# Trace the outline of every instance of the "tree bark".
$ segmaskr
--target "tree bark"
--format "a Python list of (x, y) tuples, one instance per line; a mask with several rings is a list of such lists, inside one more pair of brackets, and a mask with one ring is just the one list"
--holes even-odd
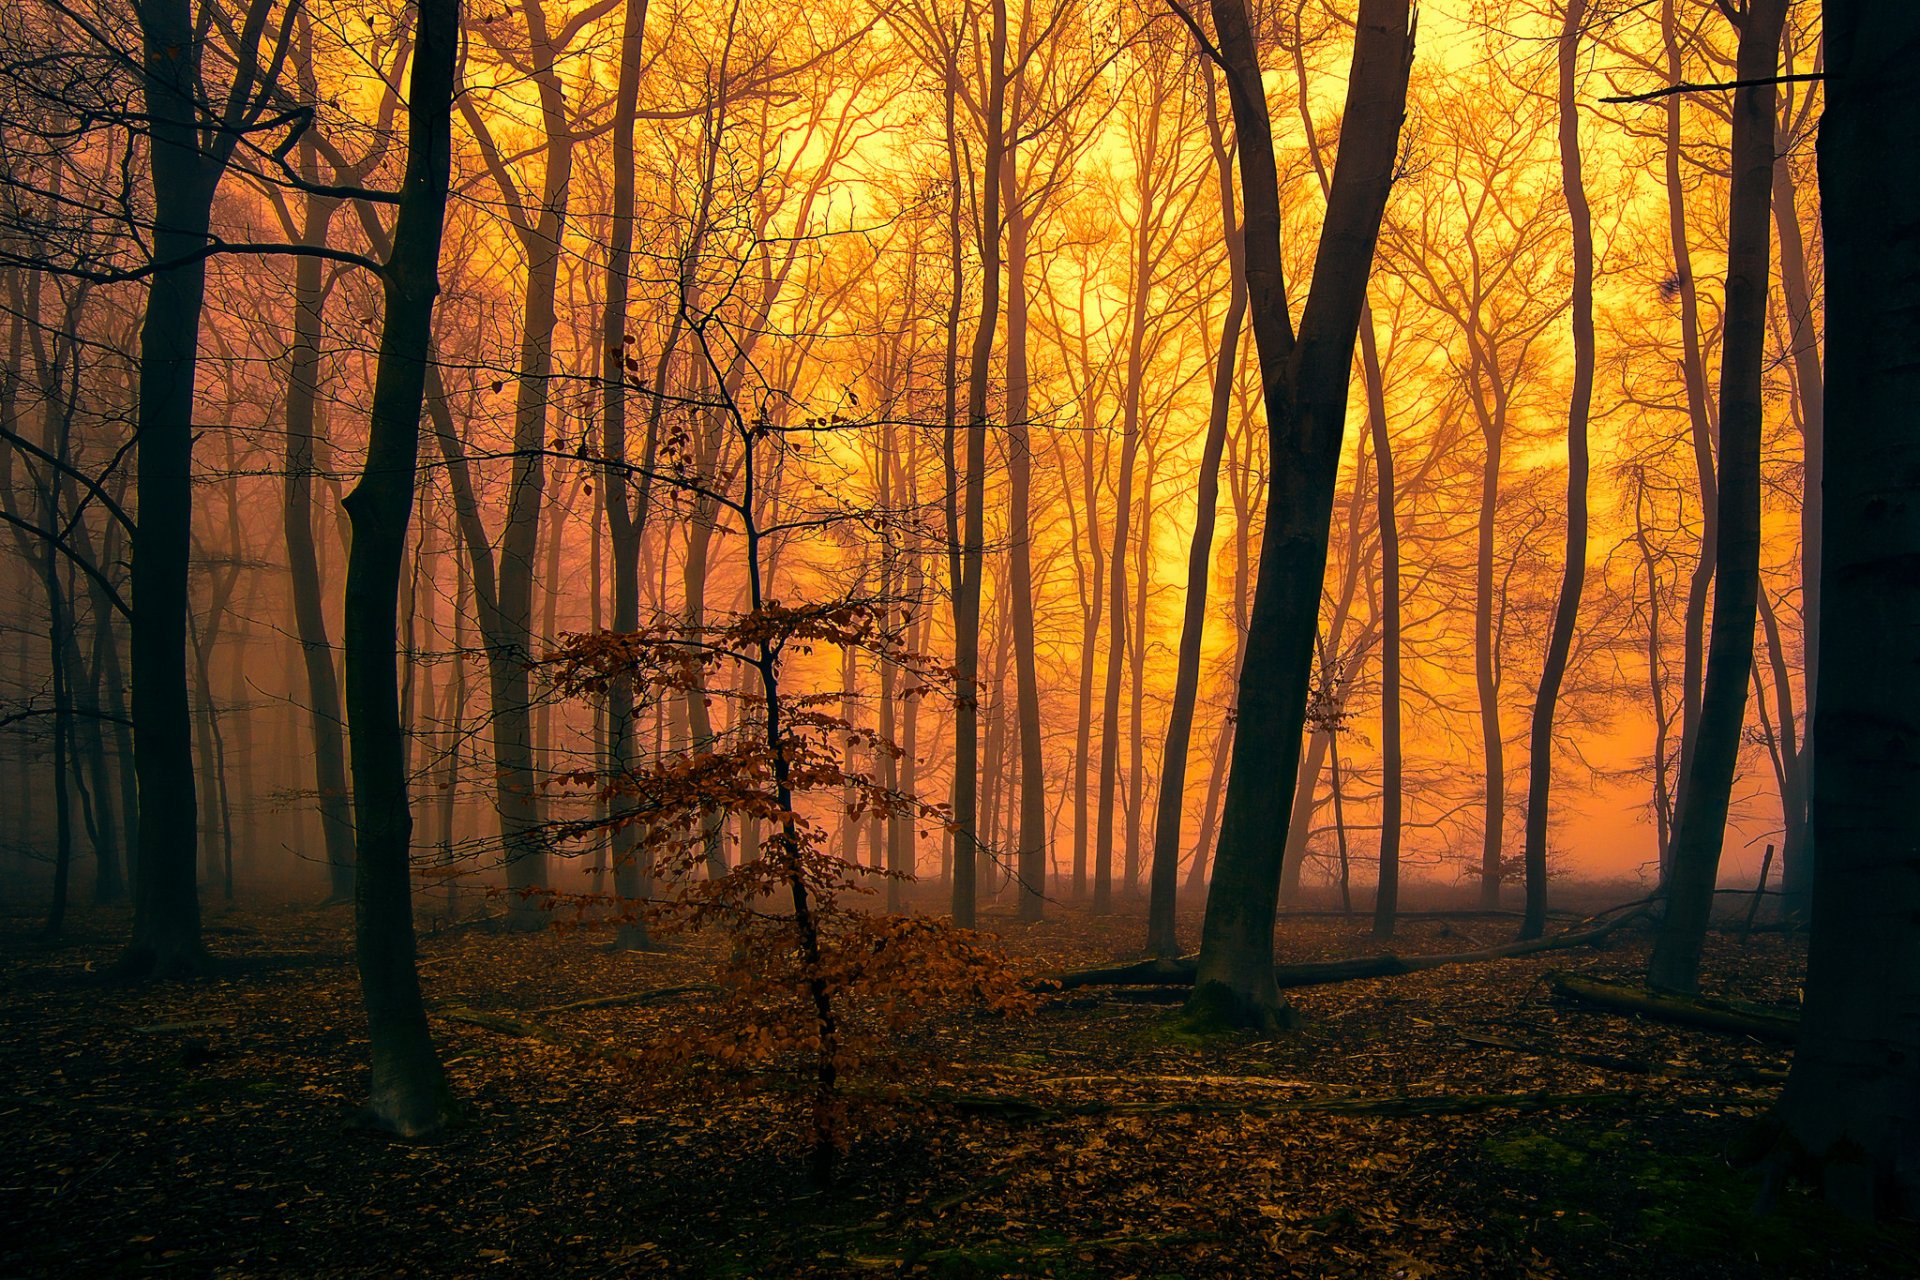
[(396, 677), (399, 588), (413, 504), (421, 415), (451, 164), (450, 116), (460, 35), (458, 0), (421, 0), (410, 88), (408, 154), (391, 251), (382, 276), (385, 310), (373, 396), (365, 470), (344, 505), (353, 526), (346, 581), (344, 645), (356, 843), (356, 952), (373, 1053), (368, 1114), (375, 1124), (409, 1138), (437, 1131), (453, 1116), (453, 1103), (429, 1030), (417, 975), (410, 875), (412, 822), (404, 732)]
[(1001, 248), (1001, 185), (998, 179), (1006, 147), (1005, 124), (1007, 20), (1006, 0), (993, 0), (986, 110), (987, 135), (981, 189), (982, 296), (969, 365), (963, 512), (954, 608), (956, 643), (956, 690), (951, 917), (958, 926), (971, 929), (976, 923), (978, 824), (981, 587), (984, 564), (984, 522), (988, 381), (1000, 302)]
[(1247, 306), (1243, 247), (1235, 208), (1232, 161), (1212, 88), (1211, 63), (1208, 70), (1207, 120), (1220, 196), (1223, 239), (1227, 254), (1230, 293), (1216, 348), (1210, 414), (1197, 478), (1196, 517), (1189, 548), (1187, 585), (1172, 702), (1162, 754), (1150, 879), (1147, 948), (1154, 956), (1170, 957), (1182, 954), (1176, 927), (1177, 883), (1188, 754), (1198, 688), (1213, 540), (1219, 497), (1219, 470), (1232, 408), (1236, 362)]
[(1267, 406), (1270, 468), (1266, 523), (1236, 713), (1237, 727), (1220, 843), (1209, 897), (1191, 1011), (1199, 1019), (1271, 1028), (1289, 1016), (1273, 977), (1273, 937), (1282, 851), (1273, 834), (1284, 829), (1287, 797), (1272, 781), (1294, 773), (1304, 718), (1345, 413), (1354, 340), (1382, 215), (1392, 181), (1414, 45), (1407, 0), (1363, 0), (1359, 12), (1340, 151), (1298, 342), (1289, 315), (1280, 254), (1280, 205), (1271, 130), (1249, 13), (1241, 0), (1212, 0), (1212, 13), (1227, 72), (1240, 149), (1249, 300)]
[(1691, 755), (1685, 756), (1666, 885), (1667, 907), (1649, 969), (1649, 983), (1664, 990), (1691, 993), (1697, 989), (1699, 963), (1710, 912), (1738, 755), (1752, 665), (1760, 548), (1762, 392), (1770, 254), (1770, 216), (1776, 91), (1771, 79), (1776, 69), (1787, 0), (1750, 0), (1741, 28), (1736, 63), (1737, 79), (1760, 82), (1734, 92), (1724, 337), (1721, 365), (1718, 519), (1713, 620), (1700, 714)]
[(1813, 869), (1813, 925), (1801, 1036), (1780, 1109), (1791, 1151), (1818, 1174), (1828, 1198), (1849, 1212), (1911, 1218), (1920, 1208), (1920, 931), (1920, 848), (1911, 808), (1920, 777), (1920, 603), (1915, 567), (1920, 564), (1920, 365), (1914, 358), (1914, 318), (1920, 307), (1920, 88), (1912, 71), (1920, 59), (1920, 9), (1852, 0), (1828, 0), (1825, 9), (1827, 103), (1818, 138), (1826, 266), (1828, 392), (1836, 421), (1849, 424), (1826, 442), (1820, 645), (1811, 810), (1818, 857)]
[(1526, 890), (1521, 937), (1534, 939), (1544, 932), (1547, 906), (1547, 862), (1555, 713), (1569, 655), (1584, 585), (1587, 553), (1589, 471), (1588, 424), (1595, 370), (1593, 277), (1594, 273), (1591, 215), (1584, 189), (1576, 97), (1580, 37), (1587, 8), (1586, 0), (1567, 0), (1558, 45), (1559, 95), (1559, 144), (1563, 190), (1572, 231), (1572, 328), (1574, 348), (1574, 374), (1567, 415), (1567, 493), (1564, 567), (1547, 651), (1536, 693), (1530, 729), (1529, 778), (1523, 854)]
[(1037, 663), (1032, 554), (1030, 393), (1027, 344), (1029, 303), (1026, 275), (1031, 214), (1023, 207), (1017, 148), (1011, 141), (1006, 148), (1004, 201), (1007, 225), (1006, 436), (1010, 495), (1009, 518), (1009, 601), (1015, 669), (1017, 734), (1020, 764), (1015, 865), (1019, 881), (1018, 918), (1030, 922), (1043, 918), (1047, 878), (1046, 794)]

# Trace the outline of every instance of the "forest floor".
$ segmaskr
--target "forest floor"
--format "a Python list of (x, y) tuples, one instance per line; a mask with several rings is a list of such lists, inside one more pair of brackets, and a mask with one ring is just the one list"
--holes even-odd
[[(1544, 979), (1555, 968), (1633, 979), (1645, 969), (1647, 935), (1623, 929), (1601, 947), (1292, 991), (1302, 1026), (1279, 1038), (1184, 1039), (1170, 1028), (1173, 1008), (1094, 988), (1054, 997), (1025, 1018), (957, 1014), (898, 1042), (854, 1080), (849, 1143), (833, 1186), (816, 1192), (806, 1180), (803, 1098), (792, 1089), (632, 1058), (713, 1016), (698, 993), (636, 1006), (553, 1010), (569, 1001), (704, 982), (714, 954), (698, 944), (661, 954), (612, 954), (591, 930), (516, 937), (468, 927), (421, 937), (422, 977), (465, 1120), (438, 1141), (395, 1142), (350, 1124), (367, 1082), (349, 912), (286, 909), (218, 915), (209, 929), (221, 965), (207, 982), (122, 988), (102, 980), (126, 925), (120, 912), (80, 912), (66, 943), (49, 948), (25, 918), (0, 920), (0, 1223), (0, 1276), (410, 1276), (1473, 1277), (1880, 1277), (1920, 1274), (1920, 1234), (1846, 1223), (1795, 1187), (1763, 1218), (1751, 1216), (1760, 1174), (1733, 1160), (1780, 1089), (1784, 1047), (1593, 1011), (1557, 1001)], [(1020, 964), (1040, 973), (1137, 954), (1139, 920), (1069, 913), (1036, 927), (989, 920)], [(1778, 933), (1712, 940), (1705, 987), (1765, 1005), (1793, 1005), (1805, 943)], [(1317, 918), (1282, 925), (1283, 960), (1372, 954), (1363, 921)], [(1513, 920), (1411, 922), (1395, 944), (1406, 953), (1472, 949), (1508, 939)]]

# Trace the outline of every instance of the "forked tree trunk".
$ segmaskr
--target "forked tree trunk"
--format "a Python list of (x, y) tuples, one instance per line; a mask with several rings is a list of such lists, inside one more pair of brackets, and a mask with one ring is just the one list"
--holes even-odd
[(1413, 52), (1412, 20), (1408, 0), (1361, 0), (1340, 148), (1310, 289), (1297, 341), (1290, 320), (1280, 253), (1280, 204), (1271, 129), (1249, 12), (1241, 0), (1212, 0), (1219, 49), (1224, 55), (1240, 148), (1249, 299), (1267, 408), (1270, 476), (1259, 572), (1236, 710), (1238, 724), (1191, 1008), (1197, 1019), (1272, 1028), (1288, 1017), (1273, 976), (1273, 943), (1282, 849), (1274, 834), (1284, 828), (1288, 799), (1273, 781), (1294, 774), (1305, 715), (1355, 335), (1394, 168)]
[(1920, 602), (1913, 571), (1920, 558), (1920, 364), (1914, 360), (1913, 318), (1920, 309), (1920, 86), (1920, 9), (1855, 0), (1827, 0), (1827, 105), (1818, 143), (1826, 250), (1827, 385), (1835, 420), (1848, 426), (1826, 442), (1820, 667), (1811, 808), (1818, 858), (1813, 869), (1813, 931), (1800, 1039), (1781, 1107), (1792, 1155), (1817, 1171), (1829, 1199), (1851, 1213), (1909, 1219), (1920, 1212), (1920, 1114), (1920, 931), (1920, 850), (1911, 807), (1920, 783)]
[(1770, 216), (1776, 91), (1773, 83), (1788, 0), (1751, 0), (1741, 24), (1735, 78), (1752, 84), (1734, 91), (1727, 267), (1719, 415), (1718, 519), (1713, 620), (1700, 714), (1691, 755), (1684, 758), (1666, 886), (1667, 905), (1649, 969), (1649, 981), (1658, 988), (1686, 993), (1695, 991), (1738, 758), (1752, 663), (1760, 551), (1762, 398), (1771, 239)]
[(415, 963), (410, 871), (412, 824), (404, 731), (396, 675), (399, 588), (413, 504), (421, 416), (451, 161), (450, 119), (459, 31), (458, 0), (421, 0), (409, 98), (408, 157), (390, 255), (383, 274), (385, 312), (374, 388), (365, 471), (344, 504), (354, 530), (347, 568), (344, 645), (356, 839), (356, 950), (373, 1056), (368, 1112), (375, 1123), (405, 1137), (439, 1130), (454, 1113), (452, 1098), (431, 1039)]

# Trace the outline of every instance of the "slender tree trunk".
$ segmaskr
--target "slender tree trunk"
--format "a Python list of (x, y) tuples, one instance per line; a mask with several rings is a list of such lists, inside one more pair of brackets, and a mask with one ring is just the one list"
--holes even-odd
[(1783, 907), (1790, 917), (1804, 917), (1810, 901), (1813, 851), (1809, 821), (1805, 809), (1813, 746), (1812, 732), (1818, 668), (1823, 498), (1825, 381), (1807, 259), (1796, 203), (1796, 195), (1785, 137), (1777, 137), (1772, 206), (1780, 253), (1780, 269), (1789, 326), (1788, 340), (1794, 369), (1802, 435), (1800, 536), (1803, 702), (1805, 731), (1797, 749), (1798, 794), (1787, 817), (1781, 852)]
[(1719, 520), (1713, 623), (1699, 723), (1691, 757), (1684, 759), (1667, 884), (1667, 904), (1649, 970), (1649, 982), (1665, 990), (1695, 991), (1739, 752), (1752, 661), (1760, 548), (1762, 393), (1770, 255), (1770, 208), (1776, 92), (1773, 83), (1788, 0), (1751, 0), (1741, 25), (1735, 78), (1759, 83), (1734, 91), (1728, 257), (1720, 395)]
[(356, 950), (372, 1050), (372, 1073), (368, 1111), (374, 1123), (407, 1137), (441, 1129), (455, 1109), (432, 1042), (416, 969), (410, 874), (412, 818), (396, 672), (399, 589), (414, 498), (421, 413), (451, 162), (450, 116), (459, 39), (458, 0), (421, 0), (410, 88), (408, 157), (390, 255), (383, 274), (385, 313), (375, 379), (365, 470), (344, 504), (353, 528), (346, 583), (344, 643), (356, 841)]
[(1384, 399), (1384, 386), (1370, 308), (1361, 315), (1360, 336), (1376, 471), (1377, 520), (1381, 559), (1380, 592), (1380, 629), (1382, 649), (1381, 700), (1381, 796), (1378, 874), (1372, 929), (1375, 939), (1386, 940), (1394, 934), (1398, 900), (1400, 855), (1403, 821), (1402, 681), (1400, 563), (1395, 473)]
[(1159, 152), (1165, 95), (1155, 91), (1144, 124), (1135, 189), (1135, 220), (1126, 376), (1123, 400), (1123, 439), (1119, 474), (1114, 490), (1115, 511), (1109, 565), (1108, 600), (1108, 639), (1101, 724), (1093, 897), (1093, 910), (1098, 914), (1111, 910), (1115, 799), (1120, 763), (1123, 661), (1129, 640), (1138, 645), (1142, 637), (1128, 637), (1128, 553), (1135, 473), (1143, 429), (1141, 404), (1144, 388), (1146, 331), (1153, 278), (1156, 181), (1152, 159)]
[(993, 0), (986, 111), (987, 140), (982, 187), (982, 297), (969, 366), (963, 528), (959, 550), (959, 588), (955, 597), (956, 686), (953, 836), (952, 916), (957, 925), (970, 929), (976, 923), (978, 822), (979, 656), (983, 564), (988, 380), (1000, 302), (1001, 272), (1001, 207), (999, 175), (1005, 152), (1007, 13), (1005, 0)]
[[(316, 445), (319, 432), (317, 408), (325, 295), (322, 260), (305, 256), (295, 259), (294, 319), (285, 411), (286, 435), (285, 473), (282, 484), (282, 515), (296, 634), (299, 638), (307, 684), (306, 705), (312, 741), (312, 762), (329, 882), (328, 901), (345, 902), (352, 900), (353, 833), (335, 658), (322, 601), (323, 587), (313, 529), (313, 478), (317, 470)], [(311, 195), (306, 202), (301, 244), (324, 246), (338, 201)], [(303, 176), (316, 183), (319, 178), (313, 143), (304, 137), (297, 150)]]
[(1162, 755), (1150, 880), (1147, 949), (1156, 956), (1177, 957), (1182, 952), (1176, 926), (1177, 882), (1188, 753), (1197, 696), (1213, 540), (1219, 497), (1219, 470), (1232, 409), (1236, 361), (1247, 305), (1243, 253), (1235, 210), (1232, 165), (1208, 71), (1207, 119), (1220, 193), (1222, 226), (1229, 276), (1228, 302), (1216, 349), (1210, 413), (1197, 479), (1196, 516), (1189, 549), (1186, 595), (1172, 701)]
[(1521, 938), (1538, 938), (1544, 933), (1547, 907), (1547, 856), (1555, 711), (1568, 660), (1585, 580), (1589, 481), (1588, 418), (1594, 381), (1593, 258), (1591, 219), (1583, 182), (1576, 93), (1580, 36), (1587, 7), (1586, 0), (1567, 0), (1559, 40), (1559, 143), (1563, 188), (1572, 229), (1573, 278), (1571, 303), (1575, 364), (1567, 420), (1568, 469), (1564, 568), (1546, 656), (1536, 694), (1530, 730), (1529, 780), (1524, 851), (1526, 894)]
[[(1701, 506), (1701, 550), (1690, 576), (1682, 625), (1683, 658), (1679, 771), (1684, 778), (1693, 750), (1701, 708), (1707, 606), (1717, 555), (1719, 512), (1714, 454), (1717, 425), (1708, 387), (1698, 304), (1698, 290), (1692, 263), (1682, 173), (1682, 114), (1684, 95), (1674, 94), (1665, 101), (1665, 184), (1667, 188), (1669, 232), (1682, 325), (1682, 371)], [(1669, 84), (1686, 80), (1674, 0), (1663, 0), (1663, 35)], [(1664, 885), (1671, 865), (1671, 849), (1661, 846), (1661, 880)]]
[(1031, 922), (1044, 916), (1047, 855), (1045, 776), (1037, 663), (1032, 554), (1030, 396), (1028, 362), (1029, 301), (1027, 285), (1029, 213), (1022, 208), (1016, 147), (1009, 143), (1004, 166), (1007, 239), (1006, 430), (1010, 498), (1009, 521), (1009, 598), (1015, 666), (1019, 765), (1018, 824), (1014, 863), (1019, 880), (1019, 919)]

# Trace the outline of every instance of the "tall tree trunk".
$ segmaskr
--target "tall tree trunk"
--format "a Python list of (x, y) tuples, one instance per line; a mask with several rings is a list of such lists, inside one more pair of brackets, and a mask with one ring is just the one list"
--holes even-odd
[(1009, 598), (1015, 666), (1019, 780), (1018, 819), (1014, 864), (1019, 880), (1018, 918), (1031, 922), (1043, 917), (1046, 888), (1047, 846), (1045, 781), (1037, 658), (1032, 557), (1030, 394), (1027, 345), (1029, 332), (1027, 274), (1030, 216), (1021, 203), (1017, 148), (1009, 142), (1004, 168), (1007, 233), (1006, 432), (1010, 497), (1009, 520)]
[(385, 310), (372, 403), (365, 470), (343, 504), (353, 525), (345, 592), (344, 649), (356, 840), (356, 951), (373, 1057), (368, 1111), (375, 1124), (407, 1137), (435, 1132), (449, 1120), (455, 1108), (428, 1027), (417, 974), (410, 874), (412, 819), (397, 679), (397, 604), (413, 505), (421, 415), (451, 162), (450, 118), (459, 36), (458, 0), (421, 0), (410, 87), (408, 155), (390, 256), (383, 273)]
[(1115, 796), (1118, 782), (1122, 726), (1120, 710), (1124, 657), (1129, 640), (1137, 646), (1143, 638), (1128, 636), (1128, 555), (1136, 462), (1141, 447), (1146, 333), (1153, 278), (1156, 181), (1152, 161), (1159, 151), (1165, 94), (1156, 90), (1149, 105), (1143, 140), (1136, 149), (1135, 218), (1126, 374), (1123, 398), (1123, 439), (1119, 474), (1114, 489), (1115, 510), (1110, 555), (1107, 605), (1108, 639), (1101, 723), (1093, 898), (1093, 910), (1099, 914), (1111, 910)]
[(1280, 204), (1270, 123), (1250, 17), (1242, 0), (1212, 0), (1211, 10), (1226, 68), (1240, 149), (1249, 301), (1267, 407), (1270, 475), (1259, 571), (1236, 710), (1237, 727), (1223, 820), (1190, 1010), (1197, 1019), (1263, 1027), (1281, 1025), (1288, 1017), (1273, 977), (1273, 944), (1282, 850), (1273, 833), (1283, 829), (1288, 800), (1274, 782), (1295, 772), (1306, 706), (1356, 329), (1394, 167), (1412, 57), (1411, 14), (1407, 0), (1361, 0), (1340, 148), (1311, 285), (1297, 342), (1289, 314), (1280, 253)]
[(1666, 889), (1667, 904), (1649, 969), (1649, 982), (1661, 988), (1689, 993), (1697, 988), (1699, 964), (1710, 914), (1738, 755), (1752, 663), (1760, 550), (1760, 471), (1775, 109), (1775, 75), (1787, 0), (1750, 0), (1740, 29), (1735, 78), (1755, 83), (1734, 91), (1726, 292), (1720, 393), (1719, 522), (1712, 629), (1699, 722), (1692, 755), (1684, 760)]
[(1820, 651), (1811, 808), (1818, 858), (1813, 867), (1813, 927), (1801, 1036), (1780, 1109), (1793, 1155), (1814, 1168), (1829, 1199), (1851, 1213), (1909, 1219), (1920, 1212), (1920, 1114), (1920, 931), (1920, 848), (1911, 807), (1920, 779), (1920, 609), (1913, 568), (1920, 563), (1920, 438), (1913, 406), (1920, 401), (1920, 364), (1914, 360), (1913, 322), (1920, 305), (1920, 89), (1920, 9), (1852, 0), (1826, 0), (1827, 104), (1818, 139), (1826, 263), (1828, 389), (1836, 421), (1849, 425), (1827, 442), (1821, 580)]
[(199, 326), (205, 298), (205, 260), (212, 200), (224, 162), (210, 160), (201, 141), (200, 61), (205, 43), (188, 0), (157, 0), (139, 7), (154, 223), (150, 254), (156, 263), (141, 324), (136, 444), (138, 522), (132, 538), (131, 712), (140, 800), (139, 861), (136, 868), (132, 937), (116, 968), (127, 977), (195, 975), (205, 964), (196, 878), (198, 826), (186, 644), (192, 511), (193, 412)]
[(1400, 572), (1396, 482), (1384, 397), (1384, 386), (1370, 308), (1364, 308), (1359, 326), (1376, 472), (1377, 523), (1381, 557), (1380, 590), (1380, 630), (1382, 649), (1381, 700), (1381, 801), (1377, 884), (1372, 929), (1375, 939), (1390, 939), (1396, 924), (1403, 817), (1402, 682)]
[(954, 606), (956, 642), (956, 687), (953, 834), (952, 916), (957, 925), (971, 929), (976, 922), (978, 825), (979, 665), (982, 578), (984, 567), (984, 523), (988, 382), (1000, 301), (1001, 269), (1001, 189), (998, 177), (1005, 152), (1007, 13), (1005, 0), (993, 0), (991, 33), (988, 49), (987, 135), (982, 184), (982, 296), (969, 365), (963, 525), (959, 547), (959, 579)]
[[(626, 388), (630, 374), (639, 372), (638, 345), (627, 332), (630, 275), (635, 221), (635, 123), (648, 0), (627, 0), (621, 33), (612, 140), (613, 178), (611, 229), (601, 329), (604, 361), (602, 395), (603, 449), (608, 465), (602, 481), (612, 556), (612, 631), (628, 635), (639, 628), (641, 542), (647, 521), (657, 408), (649, 414), (648, 443), (639, 467), (637, 500), (629, 494), (634, 481), (628, 460)], [(609, 850), (616, 896), (621, 899), (622, 922), (614, 940), (616, 950), (643, 950), (652, 947), (644, 907), (653, 885), (639, 825), (624, 822), (609, 833)], [(606, 720), (608, 770), (615, 780), (629, 774), (637, 759), (635, 692), (631, 676), (622, 670), (609, 681)], [(654, 406), (660, 406), (671, 341), (663, 347), (660, 370), (652, 389)], [(677, 336), (679, 313), (676, 308), (672, 330)]]
[[(1805, 730), (1797, 747), (1797, 793), (1787, 816), (1781, 851), (1783, 906), (1790, 917), (1804, 917), (1810, 900), (1813, 850), (1805, 807), (1813, 746), (1812, 730), (1819, 655), (1820, 571), (1822, 538), (1825, 382), (1806, 251), (1801, 230), (1785, 129), (1776, 140), (1772, 206), (1780, 253), (1780, 271), (1789, 326), (1788, 340), (1794, 371), (1802, 434), (1800, 537), (1803, 701)], [(1792, 736), (1783, 724), (1782, 735)]]
[[(1683, 658), (1679, 771), (1684, 778), (1693, 750), (1701, 707), (1707, 604), (1717, 557), (1719, 505), (1713, 446), (1718, 429), (1708, 388), (1699, 314), (1698, 289), (1692, 264), (1683, 179), (1682, 113), (1685, 95), (1670, 95), (1665, 101), (1665, 170), (1669, 231), (1682, 324), (1682, 372), (1701, 507), (1700, 554), (1690, 575), (1682, 624)], [(1678, 84), (1686, 79), (1674, 0), (1664, 0), (1662, 20), (1668, 82)], [(1661, 848), (1661, 883), (1666, 881), (1671, 861), (1670, 841)]]
[(1242, 242), (1235, 210), (1232, 164), (1212, 87), (1211, 64), (1204, 64), (1208, 76), (1207, 125), (1216, 168), (1230, 291), (1216, 349), (1209, 419), (1197, 480), (1196, 515), (1189, 550), (1186, 594), (1172, 702), (1163, 746), (1150, 879), (1147, 948), (1155, 956), (1174, 957), (1182, 954), (1176, 926), (1177, 882), (1188, 753), (1198, 688), (1213, 540), (1219, 497), (1219, 470), (1232, 409), (1236, 361), (1247, 305)]
[(1552, 773), (1554, 715), (1567, 664), (1585, 580), (1589, 477), (1588, 420), (1594, 380), (1593, 255), (1591, 216), (1583, 184), (1576, 92), (1580, 38), (1587, 0), (1567, 0), (1558, 45), (1559, 95), (1559, 142), (1563, 190), (1572, 230), (1573, 277), (1571, 306), (1574, 349), (1574, 375), (1567, 416), (1568, 469), (1564, 568), (1545, 661), (1537, 688), (1530, 730), (1529, 779), (1524, 851), (1526, 894), (1521, 938), (1537, 938), (1544, 932), (1547, 906), (1547, 849)]
[[(318, 465), (315, 448), (319, 432), (317, 408), (325, 293), (321, 259), (305, 255), (295, 260), (294, 318), (286, 399), (285, 473), (282, 484), (282, 515), (296, 634), (299, 639), (307, 685), (307, 710), (312, 741), (312, 762), (328, 875), (328, 901), (345, 902), (352, 900), (353, 834), (335, 659), (322, 602), (323, 588), (313, 527), (313, 479)], [(324, 246), (338, 202), (323, 196), (307, 197), (300, 243)], [(302, 176), (316, 183), (319, 178), (313, 142), (304, 136), (297, 149)]]

